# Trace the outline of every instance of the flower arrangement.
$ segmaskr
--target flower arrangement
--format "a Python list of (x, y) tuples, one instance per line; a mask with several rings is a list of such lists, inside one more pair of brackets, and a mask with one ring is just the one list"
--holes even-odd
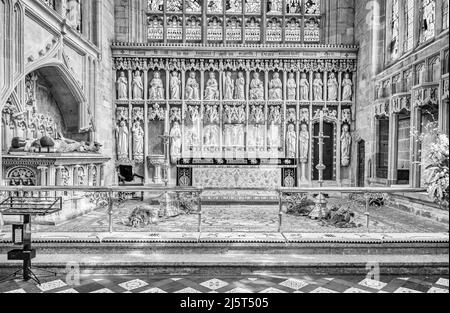
[(434, 200), (438, 204), (442, 207), (448, 210), (449, 204), (449, 138), (444, 134), (437, 134), (435, 142), (431, 144), (429, 152), (425, 161), (426, 171), (427, 177), (428, 193)]

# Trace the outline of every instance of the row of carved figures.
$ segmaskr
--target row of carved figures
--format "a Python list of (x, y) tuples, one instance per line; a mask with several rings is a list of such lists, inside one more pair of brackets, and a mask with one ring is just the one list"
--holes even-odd
[[(205, 100), (209, 101), (220, 100), (221, 96), (223, 100), (234, 100), (243, 101), (247, 100), (256, 101), (266, 100), (273, 101), (283, 101), (286, 90), (286, 100), (291, 101), (325, 101), (325, 88), (328, 101), (339, 101), (340, 91), (342, 88), (341, 101), (352, 101), (353, 93), (353, 83), (349, 73), (345, 73), (340, 84), (334, 72), (330, 73), (325, 84), (321, 73), (315, 73), (313, 78), (309, 79), (307, 73), (301, 73), (298, 81), (294, 73), (289, 73), (286, 85), (278, 72), (273, 73), (271, 78), (266, 85), (258, 72), (254, 72), (249, 84), (249, 91), (247, 96), (246, 78), (243, 72), (238, 72), (236, 78), (231, 71), (223, 73), (223, 88), (221, 88), (216, 72), (209, 72), (205, 86), (200, 85), (196, 71), (190, 71), (183, 89), (179, 71), (173, 71), (170, 75), (168, 96), (170, 100), (182, 100), (182, 90), (184, 90), (184, 100), (191, 101)], [(155, 101), (162, 101), (166, 99), (166, 89), (160, 72), (156, 71), (149, 83), (149, 99)], [(134, 71), (131, 85), (131, 96), (133, 100), (144, 100), (144, 86), (141, 71)], [(129, 100), (129, 83), (124, 71), (121, 71), (117, 82), (117, 100)], [(266, 96), (266, 86), (269, 90)]]
[[(172, 162), (176, 162), (177, 159), (181, 158), (183, 146), (188, 147), (194, 147), (200, 145), (200, 136), (204, 137), (202, 141), (203, 145), (209, 148), (216, 148), (220, 146), (220, 138), (222, 132), (224, 140), (223, 144), (228, 147), (235, 146), (245, 146), (245, 125), (239, 124), (228, 124), (224, 125), (222, 131), (219, 126), (214, 124), (206, 125), (202, 131), (199, 124), (184, 127), (184, 137), (182, 134), (182, 128), (179, 122), (175, 120), (172, 124), (170, 131), (170, 155)], [(120, 121), (116, 131), (117, 153), (119, 161), (129, 160), (129, 152), (131, 147), (133, 158), (136, 162), (143, 162), (144, 158), (144, 138), (145, 134), (140, 119), (136, 119), (133, 123), (131, 129), (131, 139), (126, 119)], [(300, 163), (308, 163), (309, 159), (309, 150), (311, 138), (307, 123), (302, 123), (298, 135), (295, 123), (287, 123), (285, 154), (287, 158), (299, 158)], [(267, 141), (265, 139), (266, 130), (264, 125), (251, 125), (248, 129), (248, 146), (257, 147), (263, 147), (267, 143), (267, 146), (274, 149), (280, 148), (282, 139), (281, 130), (281, 126), (271, 122), (267, 129)], [(342, 127), (341, 146), (341, 164), (344, 168), (350, 165), (352, 138), (349, 124), (344, 123)]]

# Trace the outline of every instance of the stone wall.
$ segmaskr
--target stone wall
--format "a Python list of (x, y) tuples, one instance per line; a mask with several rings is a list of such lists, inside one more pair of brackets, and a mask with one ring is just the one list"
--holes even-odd
[(350, 45), (354, 44), (355, 38), (354, 39), (355, 31), (355, 2), (365, 2), (358, 0), (323, 0), (322, 3), (324, 21), (322, 25), (324, 26), (323, 33), (323, 41), (327, 44), (341, 44)]
[[(359, 0), (354, 2), (355, 8), (355, 44), (359, 46), (357, 79), (356, 88), (356, 129), (355, 138), (364, 140), (366, 144), (366, 175), (366, 182), (373, 172), (373, 168), (370, 168), (370, 164), (374, 165), (376, 161), (375, 122), (374, 122), (372, 106), (375, 98), (375, 75), (381, 70), (383, 63), (383, 32), (378, 25), (383, 25), (385, 8), (383, 6), (383, 1), (378, 2), (369, 0)], [(354, 140), (353, 158), (357, 160), (357, 150), (356, 148), (357, 140)]]
[[(97, 103), (95, 107), (95, 118), (96, 136), (95, 140), (103, 144), (103, 149), (102, 153), (112, 158), (115, 154), (113, 118), (113, 99), (114, 91), (111, 78), (113, 74), (112, 69), (112, 65), (111, 44), (114, 39), (115, 22), (114, 11), (114, 0), (100, 0), (101, 29), (100, 42), (99, 47), (101, 51), (101, 60), (99, 64), (98, 75), (98, 86)], [(106, 166), (104, 175), (106, 186), (115, 182), (115, 171), (114, 164), (111, 160)]]

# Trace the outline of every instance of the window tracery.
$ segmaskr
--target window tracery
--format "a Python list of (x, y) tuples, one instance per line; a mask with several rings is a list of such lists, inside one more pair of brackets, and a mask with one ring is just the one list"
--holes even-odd
[[(149, 42), (221, 42), (228, 42), (243, 43), (247, 42), (256, 43), (279, 43), (298, 42), (313, 43), (320, 42), (320, 0), (268, 0), (264, 2), (260, 0), (208, 0), (204, 1), (196, 0), (147, 0), (147, 38)], [(263, 20), (263, 9), (267, 17)], [(261, 36), (263, 29), (265, 34)]]

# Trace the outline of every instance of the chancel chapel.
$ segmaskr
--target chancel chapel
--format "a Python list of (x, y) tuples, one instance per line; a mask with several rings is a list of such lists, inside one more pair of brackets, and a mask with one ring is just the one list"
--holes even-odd
[[(195, 267), (198, 262), (216, 262), (220, 268), (231, 243), (242, 252), (242, 266), (275, 265), (274, 269), (303, 267), (313, 271), (330, 265), (313, 263), (304, 253), (338, 254), (337, 262), (352, 273), (366, 273), (352, 265), (355, 259), (340, 262), (351, 252), (372, 261), (371, 254), (384, 255), (377, 262), (393, 262), (393, 271), (445, 274), (447, 279), (425, 284), (427, 290), (448, 290), (449, 172), (448, 168), (449, 102), (449, 0), (0, 0), (0, 279), (7, 261), (23, 259), (24, 280), (31, 279), (31, 233), (42, 264), (52, 268), (53, 254), (97, 269), (102, 266), (85, 259), (101, 250), (97, 258), (129, 268), (129, 251), (143, 253), (131, 260), (140, 268), (175, 268), (181, 259)], [(350, 287), (315, 286), (297, 280), (267, 281), (258, 287), (234, 288), (228, 281), (190, 282), (162, 291), (185, 290), (243, 291), (270, 285), (269, 291), (325, 291), (335, 287), (341, 291)], [(400, 283), (362, 281), (351, 289), (396, 292)], [(164, 243), (165, 262), (171, 262), (169, 251), (181, 255), (167, 266), (152, 258)], [(192, 251), (205, 254), (211, 246), (224, 248), (217, 256), (194, 259)], [(121, 284), (128, 291), (145, 287), (139, 281)], [(8, 244), (24, 245), (24, 250), (6, 253)], [(162, 283), (152, 291), (165, 289)]]
[[(213, 189), (211, 197), (219, 200), (230, 196), (226, 189), (276, 188), (381, 186), (426, 187), (425, 168), (421, 163), (432, 143), (430, 125), (448, 134), (449, 0), (334, 1), (330, 0), (257, 0), (233, 1), (164, 0), (112, 1), (53, 0), (12, 1), (0, 1), (1, 27), (0, 65), (1, 145), (1, 178), (5, 186), (108, 186), (113, 185), (199, 187)], [(255, 192), (249, 199), (266, 196)]]

